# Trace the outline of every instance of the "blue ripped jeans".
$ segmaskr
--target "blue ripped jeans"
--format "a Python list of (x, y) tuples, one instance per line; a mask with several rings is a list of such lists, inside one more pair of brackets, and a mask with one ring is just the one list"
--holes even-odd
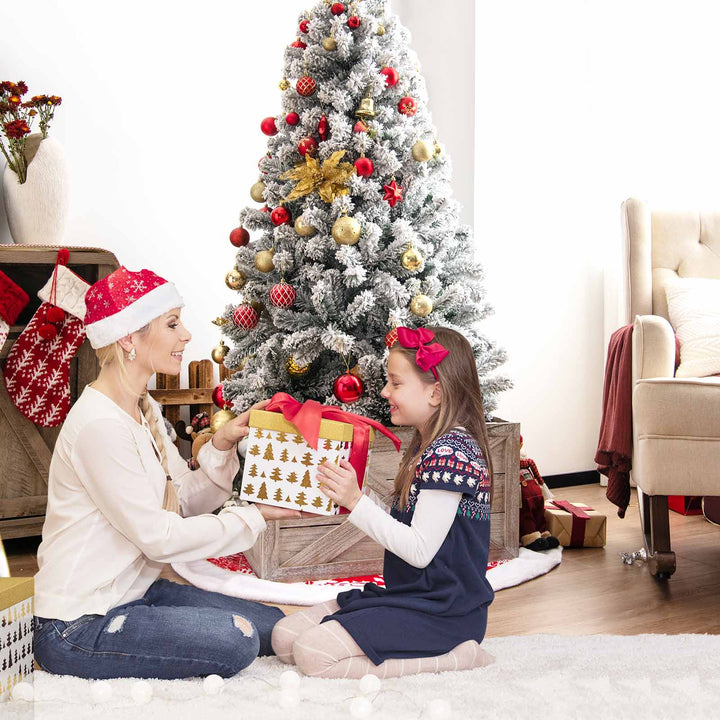
[(34, 655), (44, 671), (92, 679), (128, 677), (172, 679), (218, 674), (223, 677), (230, 677), (246, 667), (259, 655), (273, 655), (270, 640), (272, 628), (284, 614), (277, 608), (163, 580), (157, 580), (139, 600), (112, 609), (105, 615), (84, 615), (71, 622), (35, 617)]

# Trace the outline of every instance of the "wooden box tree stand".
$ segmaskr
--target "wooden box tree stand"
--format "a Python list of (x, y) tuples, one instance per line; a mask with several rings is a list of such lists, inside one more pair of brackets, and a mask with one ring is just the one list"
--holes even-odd
[[(0, 435), (0, 535), (7, 539), (41, 534), (47, 500), (47, 486), (50, 461), (55, 442), (62, 426), (51, 428), (39, 428), (20, 413), (9, 398), (4, 381), (0, 378), (0, 421), (2, 428)], [(53, 271), (59, 247), (0, 245), (0, 266), (5, 274), (26, 291), (31, 300), (11, 328), (7, 339), (0, 351), (0, 366), (4, 366), (4, 360), (15, 342), (40, 305), (37, 293), (45, 284)], [(93, 283), (109, 274), (118, 267), (118, 261), (111, 252), (96, 248), (70, 248), (68, 268), (89, 283)], [(86, 385), (97, 377), (99, 370), (95, 353), (86, 339), (70, 364), (70, 384), (71, 404), (75, 401)]]
[[(257, 576), (269, 580), (295, 582), (309, 580), (382, 574), (384, 549), (348, 521), (346, 515), (303, 519), (268, 521), (266, 529), (252, 548), (243, 552)], [(491, 510), (491, 528), (490, 561), (517, 557), (519, 541), (519, 507), (520, 497), (519, 470), (520, 424), (498, 420), (487, 424), (494, 471), (494, 480)], [(368, 484), (389, 506), (395, 477), (403, 454), (414, 433), (413, 427), (391, 428), (403, 442), (399, 454), (386, 436), (378, 433), (371, 454)]]

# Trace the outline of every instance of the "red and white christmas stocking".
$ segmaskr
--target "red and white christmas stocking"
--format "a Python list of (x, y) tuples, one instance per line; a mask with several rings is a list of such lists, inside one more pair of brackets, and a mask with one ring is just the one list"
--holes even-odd
[(29, 300), (28, 294), (4, 273), (0, 269), (0, 350), (4, 345), (9, 332), (9, 327), (14, 324), (17, 318), (27, 304)]
[(42, 303), (11, 349), (5, 365), (5, 381), (10, 398), (21, 413), (35, 424), (42, 427), (54, 427), (63, 422), (70, 408), (69, 365), (85, 338), (85, 295), (90, 285), (66, 267), (69, 252), (64, 249), (59, 251), (53, 275), (38, 293)]

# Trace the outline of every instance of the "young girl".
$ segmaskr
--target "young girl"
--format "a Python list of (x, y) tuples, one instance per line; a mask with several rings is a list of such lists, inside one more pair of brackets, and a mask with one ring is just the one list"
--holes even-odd
[(153, 372), (180, 373), (183, 350), (192, 337), (180, 320), (182, 300), (174, 285), (145, 269), (135, 273), (122, 267), (90, 288), (84, 298), (87, 335), (102, 367), (96, 381), (86, 387), (68, 415), (56, 442), (49, 473), (47, 510), (35, 581), (35, 658), (45, 671), (88, 678), (149, 677), (170, 679), (213, 674), (229, 677), (245, 667), (259, 654), (270, 654), (270, 629), (283, 614), (279, 609), (158, 579), (164, 564), (235, 553), (251, 547), (269, 519), (300, 516), (298, 512), (260, 505), (228, 508), (216, 515), (208, 514), (228, 499), (239, 464), (236, 454), (237, 442), (246, 435), (249, 410), (220, 428), (198, 454), (200, 469), (191, 471), (167, 436), (158, 404), (148, 396), (146, 385)]
[(272, 645), (281, 662), (296, 663), (304, 674), (332, 678), (359, 678), (369, 673), (387, 678), (411, 673), (466, 669), (488, 664), (494, 660), (480, 646), (486, 627), (488, 607), (494, 594), (486, 578), (489, 541), (491, 475), (489, 446), (475, 361), (468, 341), (456, 331), (443, 328), (400, 329), (388, 359), (387, 382), (380, 395), (388, 401), (393, 425), (412, 425), (417, 429), (395, 480), (394, 502), (389, 514), (359, 490), (354, 469), (343, 460), (339, 467), (325, 462), (319, 471), (326, 495), (351, 511), (347, 519), (386, 548), (384, 566), (385, 589), (369, 582), (364, 589), (343, 592), (334, 600), (283, 618), (272, 631)]

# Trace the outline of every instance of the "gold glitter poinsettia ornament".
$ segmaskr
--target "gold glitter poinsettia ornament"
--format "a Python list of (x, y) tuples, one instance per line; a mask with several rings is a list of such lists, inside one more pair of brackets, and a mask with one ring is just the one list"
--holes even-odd
[(295, 168), (282, 174), (281, 179), (296, 181), (296, 186), (284, 201), (291, 201), (317, 191), (323, 201), (329, 204), (337, 197), (348, 194), (349, 190), (345, 183), (355, 172), (355, 167), (349, 162), (340, 162), (346, 151), (341, 150), (335, 152), (321, 164), (317, 159), (307, 155), (304, 163), (298, 163)]

